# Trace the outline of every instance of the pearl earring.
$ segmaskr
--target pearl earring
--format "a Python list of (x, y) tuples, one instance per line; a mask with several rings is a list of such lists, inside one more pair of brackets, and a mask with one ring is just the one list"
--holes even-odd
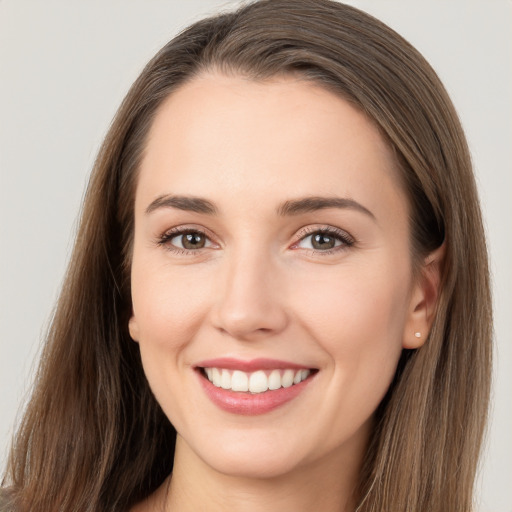
[(416, 338), (421, 338), (421, 333), (419, 332), (415, 332), (415, 334), (414, 334)]

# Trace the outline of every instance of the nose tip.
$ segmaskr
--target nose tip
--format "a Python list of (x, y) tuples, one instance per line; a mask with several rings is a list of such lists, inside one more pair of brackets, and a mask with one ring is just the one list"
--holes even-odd
[(223, 284), (217, 297), (214, 318), (214, 323), (220, 331), (240, 340), (249, 340), (277, 334), (285, 328), (288, 321), (282, 288), (279, 279), (268, 265), (252, 265), (247, 262), (244, 264), (231, 266), (222, 278)]
[(247, 340), (274, 333), (278, 331), (276, 324), (270, 321), (268, 317), (260, 320), (253, 314), (249, 315), (241, 314), (232, 315), (224, 315), (222, 320), (219, 324), (219, 329), (220, 331), (229, 335), (234, 338), (241, 340)]

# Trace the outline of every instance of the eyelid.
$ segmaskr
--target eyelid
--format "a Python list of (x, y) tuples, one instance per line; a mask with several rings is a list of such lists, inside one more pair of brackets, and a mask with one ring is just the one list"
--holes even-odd
[(344, 244), (349, 246), (354, 244), (356, 241), (353, 236), (346, 231), (339, 228), (327, 225), (310, 225), (306, 226), (299, 231), (296, 236), (296, 241), (292, 244), (294, 246), (301, 241), (311, 235), (317, 233), (322, 233), (334, 236), (341, 240)]
[[(163, 247), (172, 252), (176, 252), (182, 254), (198, 254), (202, 248), (196, 249), (189, 249), (175, 246), (169, 242), (174, 238), (189, 233), (199, 233), (209, 240), (212, 245), (219, 247), (218, 243), (214, 241), (214, 238), (207, 229), (201, 226), (193, 225), (184, 225), (178, 226), (166, 230), (156, 238), (156, 244)], [(210, 246), (204, 248), (212, 248)]]
[[(197, 255), (202, 249), (213, 248), (219, 248), (219, 244), (214, 241), (214, 238), (205, 227), (194, 225), (183, 225), (174, 227), (167, 230), (158, 237), (156, 243), (161, 246), (164, 246), (167, 250), (181, 254), (186, 254)], [(327, 225), (309, 225), (300, 229), (294, 238), (296, 239), (289, 248), (295, 250), (299, 249), (298, 244), (309, 236), (319, 233), (328, 235), (334, 237), (342, 243), (330, 249), (323, 250), (302, 248), (302, 250), (308, 251), (313, 254), (328, 255), (344, 250), (351, 246), (355, 243), (355, 239), (347, 232), (339, 228)], [(202, 235), (210, 241), (211, 245), (206, 247), (201, 247), (197, 249), (188, 249), (181, 247), (177, 247), (169, 242), (174, 238), (188, 233), (198, 233)]]

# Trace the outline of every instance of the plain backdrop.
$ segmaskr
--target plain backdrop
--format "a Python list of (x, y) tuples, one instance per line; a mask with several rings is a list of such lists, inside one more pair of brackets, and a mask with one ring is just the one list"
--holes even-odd
[[(208, 14), (237, 5), (235, 1), (197, 0), (177, 1), (145, 0), (0, 0), (0, 403), (0, 470), (3, 466), (15, 418), (26, 397), (42, 337), (56, 299), (71, 248), (78, 211), (92, 162), (117, 106), (147, 60), (180, 29)], [(512, 84), (512, 2), (505, 0), (455, 1), (363, 0), (349, 2), (385, 21), (418, 48), (433, 65), (449, 91), (465, 127), (473, 157), (488, 233), (494, 286), (496, 362), (491, 420), (479, 481), (479, 509), (483, 512), (512, 512)]]

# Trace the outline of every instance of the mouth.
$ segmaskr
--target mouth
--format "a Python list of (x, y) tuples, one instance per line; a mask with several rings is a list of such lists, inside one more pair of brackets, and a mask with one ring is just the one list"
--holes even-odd
[(307, 379), (315, 370), (309, 369), (285, 369), (259, 370), (251, 372), (214, 367), (204, 367), (199, 370), (215, 387), (236, 392), (248, 392), (254, 394), (277, 390), (281, 388), (287, 388), (299, 384)]
[(301, 394), (318, 373), (318, 369), (305, 367), (296, 364), (264, 359), (255, 360), (248, 362), (239, 361), (227, 358), (202, 362), (194, 367), (205, 393), (211, 401), (221, 409), (234, 414), (249, 415), (262, 414), (273, 410), (289, 402)]

